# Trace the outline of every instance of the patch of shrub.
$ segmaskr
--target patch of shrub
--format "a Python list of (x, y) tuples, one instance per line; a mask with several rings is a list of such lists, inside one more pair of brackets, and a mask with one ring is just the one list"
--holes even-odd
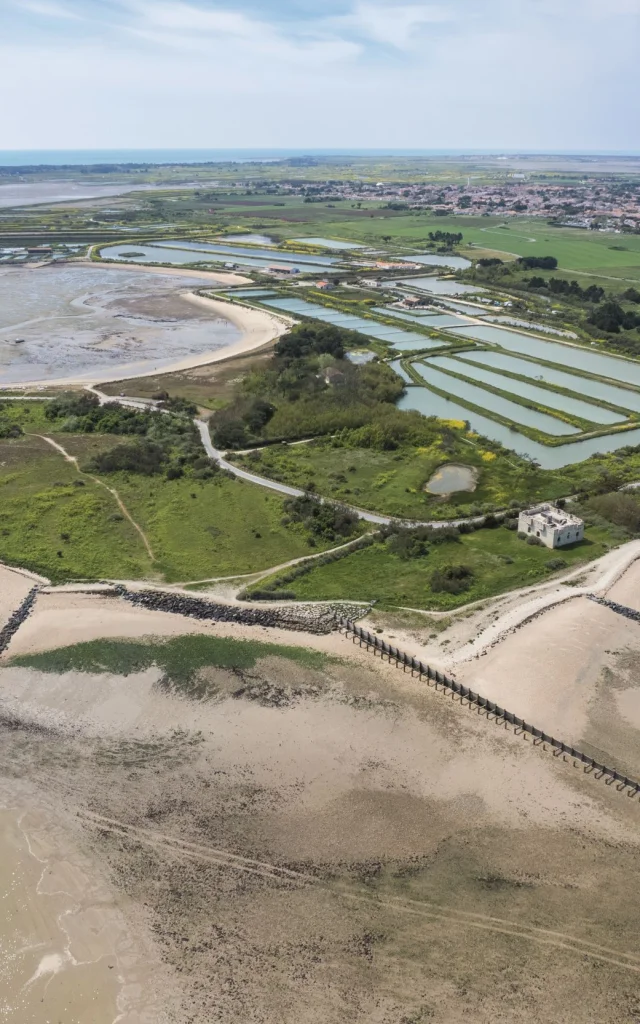
[(191, 416), (195, 416), (198, 411), (196, 404), (183, 397), (176, 396), (170, 397), (165, 393), (166, 397), (161, 400), (161, 408), (179, 414)]
[(383, 531), (388, 537), (387, 544), (391, 552), (406, 560), (425, 557), (429, 554), (429, 545), (435, 545), (448, 542), (456, 542), (459, 538), (459, 530), (455, 527), (447, 527), (437, 528), (425, 526), (412, 528), (390, 527)]
[(167, 457), (162, 445), (145, 440), (120, 444), (109, 450), (95, 455), (88, 464), (87, 468), (91, 471), (104, 474), (123, 471), (144, 475), (153, 475), (159, 473), (163, 470)]
[(615, 525), (623, 527), (633, 533), (640, 532), (640, 501), (631, 492), (615, 492), (598, 496), (591, 499), (588, 504), (589, 509)]
[(463, 565), (452, 565), (434, 571), (430, 580), (430, 585), (432, 592), (436, 593), (441, 592), (457, 595), (469, 589), (472, 583), (474, 575), (473, 571), (469, 566)]
[(7, 439), (16, 438), (22, 435), (23, 431), (19, 424), (15, 423), (0, 423), (0, 439)]
[(568, 563), (563, 559), (561, 558), (555, 558), (550, 560), (546, 564), (545, 569), (551, 572), (566, 568)]
[(331, 540), (337, 537), (347, 537), (355, 531), (358, 521), (358, 516), (345, 507), (327, 502), (321, 502), (311, 494), (307, 493), (303, 496), (290, 499), (285, 503), (285, 511), (292, 522), (301, 522), (312, 534)]
[(248, 442), (245, 426), (241, 420), (237, 419), (231, 419), (216, 426), (214, 431), (213, 438), (214, 445), (220, 449), (227, 449), (242, 448), (246, 446)]

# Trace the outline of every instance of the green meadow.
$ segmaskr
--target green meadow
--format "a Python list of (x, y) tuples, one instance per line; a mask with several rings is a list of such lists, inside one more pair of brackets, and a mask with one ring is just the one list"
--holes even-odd
[[(430, 546), (427, 557), (404, 559), (393, 553), (386, 542), (380, 542), (331, 563), (314, 567), (308, 573), (274, 588), (273, 597), (277, 600), (279, 589), (304, 601), (329, 600), (375, 601), (380, 608), (404, 607), (431, 610), (448, 610), (519, 587), (526, 587), (549, 578), (554, 571), (565, 571), (603, 555), (619, 539), (620, 531), (607, 527), (590, 528), (584, 543), (554, 551), (528, 544), (503, 526), (462, 535), (456, 540)], [(461, 593), (434, 592), (430, 586), (434, 571), (461, 565), (471, 569), (470, 585)], [(260, 589), (264, 589), (270, 580), (260, 582)]]

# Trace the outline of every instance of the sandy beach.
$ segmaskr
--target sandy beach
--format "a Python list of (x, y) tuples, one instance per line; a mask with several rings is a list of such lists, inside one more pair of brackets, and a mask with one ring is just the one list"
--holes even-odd
[[(197, 295), (193, 286), (202, 280), (218, 285), (245, 283), (246, 279), (236, 275), (109, 264), (92, 264), (84, 262), (32, 271), (6, 271), (0, 275), (0, 284), (6, 294), (4, 321), (0, 326), (0, 387), (16, 391), (25, 388), (83, 386), (189, 369), (257, 350), (276, 340), (293, 321), (289, 317)], [(25, 341), (17, 349), (13, 337), (18, 331)], [(185, 289), (177, 287), (184, 280)]]
[(216, 363), (237, 356), (260, 350), (275, 341), (287, 331), (293, 321), (286, 317), (218, 300), (209, 299), (188, 291), (180, 296), (192, 304), (208, 310), (217, 317), (227, 320), (243, 332), (239, 340), (215, 350), (191, 356), (163, 365), (161, 369), (137, 370), (121, 374), (112, 372), (88, 377), (65, 377), (48, 380), (46, 384), (41, 381), (23, 382), (6, 387), (11, 390), (32, 389), (43, 387), (85, 386), (88, 382), (95, 385), (110, 383), (115, 380), (135, 379), (144, 376), (155, 376), (158, 372), (165, 373), (176, 372)]

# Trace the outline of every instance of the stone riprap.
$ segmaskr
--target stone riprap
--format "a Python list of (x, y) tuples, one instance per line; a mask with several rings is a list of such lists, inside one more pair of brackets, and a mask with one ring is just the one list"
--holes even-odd
[(0, 654), (6, 650), (15, 634), (31, 612), (40, 587), (33, 587), (20, 606), (14, 611), (5, 625), (0, 630)]
[(169, 612), (197, 619), (236, 623), (324, 634), (336, 628), (337, 619), (347, 612), (351, 618), (358, 618), (369, 610), (369, 606), (358, 607), (332, 604), (273, 605), (268, 608), (243, 607), (211, 602), (204, 599), (154, 590), (133, 591), (123, 586), (116, 586), (115, 591), (132, 604), (152, 610)]

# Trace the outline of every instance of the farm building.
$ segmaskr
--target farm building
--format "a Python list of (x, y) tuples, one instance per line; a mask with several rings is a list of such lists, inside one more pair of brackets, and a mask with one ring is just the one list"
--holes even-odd
[(555, 548), (570, 544), (576, 543), (584, 538), (584, 521), (550, 504), (542, 504), (520, 512), (518, 524), (519, 532), (537, 537), (547, 548)]
[(286, 265), (268, 265), (267, 271), (274, 274), (288, 276), (294, 275), (299, 273), (299, 269), (297, 267), (293, 267)]

